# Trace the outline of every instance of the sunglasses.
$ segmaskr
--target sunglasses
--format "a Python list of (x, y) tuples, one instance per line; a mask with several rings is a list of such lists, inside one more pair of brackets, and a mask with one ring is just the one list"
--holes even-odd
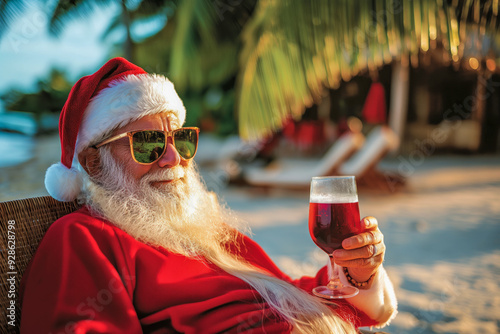
[(145, 165), (151, 164), (159, 160), (165, 154), (167, 145), (167, 138), (170, 137), (173, 139), (173, 145), (182, 159), (189, 160), (195, 156), (197, 150), (199, 135), (199, 128), (194, 127), (178, 128), (172, 131), (148, 130), (143, 130), (127, 132), (110, 138), (92, 147), (97, 148), (117, 140), (128, 136), (131, 150), (131, 154), (135, 162)]

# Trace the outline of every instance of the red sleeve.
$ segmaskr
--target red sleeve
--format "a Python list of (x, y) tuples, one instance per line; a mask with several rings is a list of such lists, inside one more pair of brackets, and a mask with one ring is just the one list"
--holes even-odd
[[(141, 327), (132, 303), (132, 295), (134, 279), (120, 254), (120, 242), (112, 227), (83, 214), (76, 213), (64, 217), (53, 224), (44, 237), (30, 265), (23, 278), (21, 332), (26, 333), (64, 333), (68, 332), (81, 333), (141, 333)], [(111, 246), (106, 246), (103, 239), (114, 239)]]
[[(293, 281), (289, 276), (282, 272), (259, 245), (247, 237), (244, 237), (245, 250), (241, 250), (241, 255), (245, 257), (249, 262), (257, 266), (266, 270), (275, 276), (282, 279), (311, 294), (312, 289), (317, 286), (328, 284), (328, 271), (326, 266), (325, 266), (319, 270), (315, 277), (304, 276)], [(337, 305), (334, 309), (342, 318), (352, 323), (357, 327), (372, 326), (378, 325), (379, 323), (368, 316), (362, 311), (348, 303), (346, 300), (336, 300), (335, 303)]]

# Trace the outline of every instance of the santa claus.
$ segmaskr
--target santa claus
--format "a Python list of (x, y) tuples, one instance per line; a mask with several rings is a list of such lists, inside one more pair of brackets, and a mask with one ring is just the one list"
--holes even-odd
[(385, 249), (382, 235), (374, 218), (364, 218), (367, 231), (343, 241), (344, 249), (334, 252), (335, 261), (346, 269), (341, 278), (345, 284), (358, 285), (361, 291), (356, 297), (325, 304), (311, 294), (312, 287), (328, 283), (328, 271), (325, 266), (314, 276), (293, 280), (281, 271), (258, 245), (246, 236), (246, 228), (204, 186), (193, 163), (198, 143), (198, 129), (183, 127), (186, 111), (171, 82), (163, 76), (145, 73), (142, 69), (121, 58), (111, 60), (95, 73), (79, 80), (72, 89), (60, 117), (61, 161), (48, 169), (45, 182), (49, 194), (58, 200), (69, 201), (79, 198), (85, 203), (81, 209), (58, 220), (49, 228), (23, 278), (21, 331), (28, 333), (169, 333), (354, 333), (357, 326), (383, 326), (396, 315), (396, 303), (393, 288), (382, 266)]

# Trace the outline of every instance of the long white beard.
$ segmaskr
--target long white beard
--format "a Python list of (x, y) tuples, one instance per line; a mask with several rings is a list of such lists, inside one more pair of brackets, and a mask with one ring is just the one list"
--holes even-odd
[[(315, 298), (283, 281), (268, 275), (228, 252), (226, 245), (235, 241), (237, 235), (236, 231), (249, 232), (247, 228), (226, 208), (218, 203), (215, 195), (207, 190), (193, 166), (185, 168), (180, 166), (160, 171), (159, 173), (145, 176), (138, 182), (127, 176), (126, 172), (115, 161), (107, 149), (100, 150), (103, 169), (94, 181), (84, 176), (86, 187), (86, 201), (92, 211), (110, 221), (138, 240), (151, 245), (164, 247), (170, 251), (189, 256), (202, 256), (230, 274), (242, 279), (255, 288), (276, 312), (289, 321), (297, 332), (306, 333), (356, 333), (351, 325), (343, 321)], [(161, 181), (171, 179), (179, 179), (160, 188), (151, 187), (151, 181)]]
[[(129, 177), (105, 150), (102, 157), (104, 169), (96, 182), (87, 179), (87, 203), (93, 211), (104, 217), (138, 240), (151, 245), (163, 247), (171, 251), (185, 255), (206, 255), (207, 251), (226, 243), (233, 241), (237, 230), (247, 231), (246, 227), (228, 210), (219, 204), (214, 193), (207, 191), (193, 165), (187, 168), (179, 166), (174, 168), (164, 169), (154, 174), (148, 174), (138, 182)], [(151, 186), (152, 181), (176, 180), (157, 188)]]

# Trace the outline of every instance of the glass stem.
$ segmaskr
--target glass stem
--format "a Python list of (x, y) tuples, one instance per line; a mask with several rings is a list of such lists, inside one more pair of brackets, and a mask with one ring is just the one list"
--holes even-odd
[(327, 285), (328, 289), (332, 290), (341, 288), (344, 286), (343, 285), (340, 280), (338, 271), (339, 267), (336, 264), (332, 255), (329, 255), (329, 256), (331, 263), (332, 271), (332, 275), (328, 284)]

